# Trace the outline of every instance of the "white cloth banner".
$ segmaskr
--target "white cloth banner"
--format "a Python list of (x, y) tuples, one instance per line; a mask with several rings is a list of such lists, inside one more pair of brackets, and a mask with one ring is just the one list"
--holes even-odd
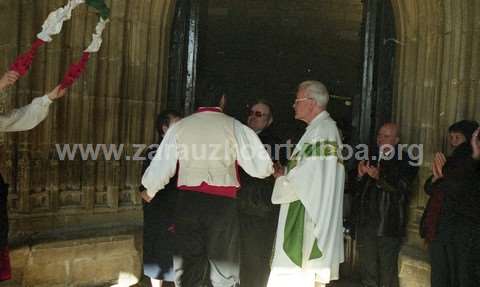
[(92, 41), (88, 47), (85, 51), (86, 52), (93, 53), (98, 52), (101, 46), (102, 42), (102, 34), (104, 30), (106, 25), (109, 21), (109, 19), (105, 20), (101, 17), (100, 20), (96, 26), (95, 32), (92, 36)]
[(51, 36), (59, 34), (62, 29), (63, 23), (71, 18), (71, 14), (74, 9), (79, 5), (85, 2), (85, 0), (69, 0), (69, 2), (63, 7), (51, 12), (45, 21), (42, 26), (42, 31), (36, 37), (46, 42), (52, 41)]

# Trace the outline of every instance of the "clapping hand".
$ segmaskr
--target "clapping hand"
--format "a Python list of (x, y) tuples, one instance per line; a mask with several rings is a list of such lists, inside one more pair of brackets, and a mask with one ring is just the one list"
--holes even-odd
[(436, 153), (434, 157), (434, 160), (432, 166), (433, 177), (432, 182), (434, 182), (441, 178), (443, 178), (443, 168), (446, 162), (446, 158), (444, 154), (442, 153)]
[(476, 159), (480, 159), (480, 137), (479, 139), (480, 133), (480, 128), (478, 128), (474, 133), (471, 140), (471, 144), (473, 152), (473, 157)]
[(357, 167), (357, 176), (358, 178), (362, 178), (368, 171), (367, 165), (365, 161), (363, 160), (361, 161), (360, 161)]
[(360, 178), (367, 174), (370, 177), (376, 180), (380, 179), (379, 178), (379, 168), (376, 167), (372, 165), (370, 165), (370, 162), (360, 161), (357, 168), (357, 177)]
[(379, 180), (380, 175), (379, 174), (380, 172), (378, 167), (371, 165), (368, 162), (366, 167), (367, 169), (367, 173), (372, 179)]

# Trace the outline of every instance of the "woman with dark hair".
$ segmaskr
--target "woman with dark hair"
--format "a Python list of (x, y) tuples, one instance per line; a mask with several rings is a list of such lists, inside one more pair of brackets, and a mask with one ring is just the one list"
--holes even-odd
[(480, 279), (480, 140), (479, 135), (480, 129), (477, 129), (471, 138), (470, 143), (472, 151), (473, 164), (468, 164), (467, 168), (451, 186), (459, 192), (453, 193), (447, 193), (446, 200), (457, 218), (455, 230), (454, 243), (455, 250), (457, 281), (454, 286), (463, 287), (474, 287), (478, 286)]
[(421, 234), (429, 244), (429, 251), (431, 259), (431, 287), (457, 287), (472, 286), (467, 283), (468, 279), (468, 246), (470, 231), (464, 217), (458, 212), (467, 202), (465, 196), (472, 187), (469, 179), (472, 175), (474, 164), (470, 142), (474, 132), (478, 127), (478, 123), (464, 120), (453, 124), (449, 128), (448, 140), (453, 149), (452, 154), (447, 158), (441, 153), (437, 153), (432, 164), (432, 176), (425, 184), (425, 192), (430, 195), (421, 224)]
[[(163, 281), (171, 282), (175, 282), (175, 271), (173, 267), (173, 250), (174, 242), (173, 238), (174, 228), (174, 222), (173, 218), (175, 210), (176, 200), (176, 178), (172, 178), (169, 184), (161, 191), (149, 202), (144, 199), (143, 209), (144, 213), (143, 252), (143, 256), (144, 274), (151, 279), (152, 287), (161, 287)], [(172, 110), (167, 110), (158, 115), (156, 122), (156, 130), (158, 134), (160, 144), (169, 127), (173, 124), (181, 119), (180, 113)], [(142, 175), (150, 164), (156, 152), (158, 145), (153, 145), (147, 151), (146, 158), (144, 161)], [(145, 188), (141, 185), (140, 190), (143, 200)]]

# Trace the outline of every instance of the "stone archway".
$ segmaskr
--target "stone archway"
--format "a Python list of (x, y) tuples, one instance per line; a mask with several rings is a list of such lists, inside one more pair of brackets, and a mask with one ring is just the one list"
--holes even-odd
[(400, 258), (400, 277), (402, 286), (430, 286), (429, 268), (424, 249), (418, 234), (418, 222), (426, 201), (426, 196), (423, 191), (423, 182), (431, 174), (430, 170), (433, 152), (446, 150), (446, 137), (447, 127), (453, 122), (463, 119), (480, 119), (480, 2), (473, 0), (421, 0), (392, 0), (397, 26), (398, 41), (394, 101), (394, 119), (401, 125), (402, 142), (412, 144), (423, 144), (423, 163), (421, 167), (417, 192), (413, 196), (410, 208), (409, 236), (407, 245), (403, 248)]
[[(445, 135), (448, 126), (456, 120), (465, 119), (480, 119), (480, 2), (473, 0), (446, 0), (442, 1), (432, 0), (419, 1), (411, 0), (392, 0), (396, 18), (398, 42), (394, 104), (394, 118), (401, 126), (402, 140), (407, 143), (424, 143), (424, 161), (421, 172), (421, 182), (430, 172), (431, 158), (433, 153), (446, 147)], [(426, 199), (422, 192), (414, 198), (412, 209), (423, 208)]]

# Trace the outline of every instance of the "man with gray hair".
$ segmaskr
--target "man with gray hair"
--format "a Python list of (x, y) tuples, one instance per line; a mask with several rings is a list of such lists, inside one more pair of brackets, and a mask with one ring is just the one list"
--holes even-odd
[(305, 132), (293, 152), (286, 169), (277, 168), (274, 175), (276, 180), (272, 197), (272, 203), (281, 205), (278, 225), (274, 259), (268, 285), (270, 287), (293, 286), (314, 287), (316, 282), (323, 286), (333, 280), (338, 279), (339, 264), (344, 261), (343, 240), (342, 212), (345, 171), (342, 161), (338, 157), (337, 152), (342, 143), (335, 121), (330, 116), (326, 109), (329, 98), (327, 88), (319, 81), (305, 81), (299, 85), (293, 107), (295, 111), (295, 119), (303, 121), (308, 124)]

